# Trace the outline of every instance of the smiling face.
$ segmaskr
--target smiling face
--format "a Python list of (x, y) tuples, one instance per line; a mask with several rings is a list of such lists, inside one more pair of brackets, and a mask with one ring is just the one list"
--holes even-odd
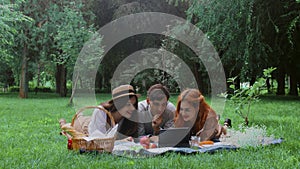
[(131, 118), (132, 114), (134, 111), (135, 110), (136, 110), (134, 105), (135, 105), (137, 101), (136, 97), (132, 97), (126, 102), (128, 103), (124, 104), (126, 105), (117, 111), (124, 117), (128, 119)]
[(180, 114), (185, 122), (194, 122), (196, 119), (198, 111), (198, 109), (196, 109), (193, 105), (186, 101), (182, 101), (180, 105)]

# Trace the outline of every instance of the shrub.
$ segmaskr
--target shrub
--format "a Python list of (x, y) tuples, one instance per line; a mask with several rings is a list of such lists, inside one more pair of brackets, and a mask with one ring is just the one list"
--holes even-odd
[[(53, 92), (50, 87), (32, 87), (28, 88), (28, 91), (31, 92), (36, 92), (49, 93)], [(9, 87), (8, 91), (11, 92), (19, 92), (20, 88), (17, 86), (12, 86), (10, 87)]]
[(250, 108), (253, 103), (259, 101), (258, 99), (261, 94), (261, 90), (266, 86), (266, 79), (271, 77), (271, 73), (277, 68), (272, 68), (265, 69), (264, 68), (263, 77), (258, 78), (252, 86), (236, 89), (234, 84), (235, 82), (236, 77), (228, 79), (228, 82), (233, 84), (229, 86), (234, 92), (230, 95), (230, 99), (233, 103), (235, 107), (235, 112), (241, 116), (245, 120), (245, 124), (247, 125), (249, 124), (248, 117), (250, 112), (251, 112)]
[(19, 92), (19, 87), (17, 86), (10, 86), (8, 90), (10, 92)]

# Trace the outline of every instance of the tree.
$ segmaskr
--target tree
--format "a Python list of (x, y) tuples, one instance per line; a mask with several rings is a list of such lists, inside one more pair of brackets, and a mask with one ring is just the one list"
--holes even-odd
[[(13, 49), (14, 43), (16, 39), (15, 36), (21, 33), (18, 28), (23, 24), (27, 24), (32, 22), (31, 18), (22, 14), (23, 13), (18, 10), (19, 8), (20, 2), (16, 0), (15, 4), (12, 4), (8, 1), (0, 3), (0, 8), (0, 57), (2, 62), (2, 66), (5, 66), (3, 70), (7, 72), (16, 73), (17, 65), (16, 59), (12, 56), (14, 55)], [(12, 85), (12, 79), (13, 75), (5, 79), (6, 79), (4, 86), (5, 85)], [(24, 89), (20, 95), (22, 97), (27, 97), (26, 90), (26, 84), (25, 86), (21, 85), (22, 89)], [(26, 65), (22, 66), (22, 70), (26, 70)], [(6, 72), (4, 75), (7, 76)], [(24, 47), (24, 52), (26, 51)], [(23, 76), (24, 78), (27, 76)], [(25, 55), (22, 56), (26, 57)]]
[(268, 1), (256, 0), (255, 16), (257, 23), (256, 25), (259, 30), (261, 30), (261, 40), (265, 45), (269, 47), (266, 51), (268, 53), (268, 57), (264, 60), (279, 68), (276, 72), (276, 78), (278, 83), (277, 94), (280, 95), (285, 95), (285, 78), (287, 74), (290, 78), (290, 94), (294, 95), (298, 95), (297, 86), (297, 76), (299, 76), (299, 71), (296, 71), (297, 66), (300, 63), (295, 54), (299, 48), (297, 40), (297, 37), (299, 37), (299, 31), (297, 31), (300, 26), (300, 12), (300, 4), (294, 0), (282, 1)]
[[(297, 40), (299, 36), (299, 32), (300, 8), (299, 1), (292, 0), (286, 1), (272, 1), (254, 0), (232, 1), (224, 1), (204, 0), (200, 1), (196, 0), (181, 0), (181, 2), (188, 2), (189, 6), (187, 13), (187, 18), (204, 32), (209, 38), (219, 53), (226, 72), (226, 76), (230, 77), (239, 75), (236, 80), (245, 81), (250, 81), (252, 85), (256, 81), (256, 77), (261, 75), (262, 70), (266, 67), (278, 67), (275, 73), (278, 83), (277, 94), (284, 94), (285, 86), (285, 76), (289, 76), (291, 86), (289, 94), (297, 95), (297, 78), (299, 74), (297, 70), (300, 61), (295, 57), (298, 50)], [(178, 3), (180, 0), (168, 1)]]
[[(214, 46), (222, 62), (217, 64), (212, 70), (218, 71), (220, 64), (224, 65), (225, 72), (227, 77), (240, 75), (239, 77), (243, 81), (249, 80), (247, 75), (250, 75), (251, 70), (255, 70), (258, 68), (251, 68), (249, 62), (250, 62), (251, 52), (259, 54), (261, 45), (251, 46), (253, 37), (258, 36), (258, 35), (251, 32), (251, 18), (252, 14), (253, 0), (233, 1), (201, 0), (203, 1), (194, 0), (186, 1), (182, 0), (182, 4), (184, 1), (190, 5), (186, 12), (187, 18), (188, 20), (200, 29)], [(207, 69), (203, 65), (203, 61), (210, 62), (208, 57), (202, 57), (202, 60), (196, 58), (194, 54), (185, 48), (181, 48), (176, 47), (179, 56), (182, 56), (188, 62), (196, 77), (198, 77), (198, 85), (202, 88), (201, 90), (205, 93), (209, 93), (210, 87), (208, 74), (207, 73)], [(198, 44), (198, 49), (202, 48), (202, 43), (196, 40), (192, 43)], [(186, 31), (183, 24), (181, 31)], [(173, 2), (178, 3), (178, 1), (168, 1)]]
[[(28, 67), (28, 62), (36, 64), (38, 69), (37, 77), (40, 77), (40, 73), (44, 71), (42, 66), (48, 64), (48, 67), (51, 67), (50, 63), (57, 67), (56, 74), (58, 92), (62, 96), (66, 96), (67, 92), (66, 86), (67, 78), (67, 69), (73, 68), (77, 56), (85, 40), (87, 40), (94, 30), (93, 26), (87, 24), (87, 23), (84, 19), (82, 11), (83, 5), (80, 0), (73, 2), (67, 0), (63, 1), (41, 1), (31, 0), (27, 1), (24, 1), (20, 9), (26, 16), (30, 16), (35, 21), (22, 27), (19, 27), (20, 33), (15, 44), (16, 51), (15, 55), (23, 55), (22, 64), (22, 68), (20, 82), (20, 93), (21, 97), (26, 97), (29, 79), (27, 74), (28, 70), (34, 72), (31, 74), (36, 74), (31, 67)], [(19, 46), (24, 47), (21, 51)], [(92, 19), (91, 14), (89, 18), (87, 19)], [(39, 85), (39, 79), (37, 83)]]
[(61, 96), (65, 97), (67, 93), (66, 83), (67, 81), (67, 66), (69, 69), (73, 68), (77, 57), (84, 43), (91, 35), (95, 31), (93, 26), (89, 26), (83, 17), (83, 13), (80, 10), (82, 4), (75, 4), (70, 3), (70, 7), (65, 6), (63, 8), (55, 4), (49, 9), (49, 21), (46, 26), (55, 27), (53, 32), (48, 32), (49, 34), (54, 33), (54, 37), (53, 39), (54, 43), (54, 47), (58, 51), (52, 51), (51, 54), (53, 60), (57, 67), (56, 76), (56, 87), (57, 91)]
[[(113, 20), (126, 15), (141, 12), (150, 12), (148, 11), (162, 12), (174, 14), (178, 16), (185, 16), (184, 8), (180, 7), (175, 7), (169, 4), (165, 1), (157, 0), (137, 1), (127, 0), (113, 0), (111, 1), (99, 0), (95, 2), (102, 5), (94, 5), (96, 6), (94, 10), (96, 15), (96, 25), (101, 26)], [(147, 48), (159, 48), (161, 44), (163, 37), (155, 35), (147, 35), (139, 35), (132, 37), (127, 38), (119, 43), (114, 47), (104, 56), (103, 60), (99, 69), (99, 73), (97, 81), (97, 84), (101, 84), (102, 89), (100, 90), (110, 91), (110, 80), (112, 77), (115, 69), (120, 62), (127, 56), (131, 54), (136, 51)], [(142, 79), (149, 74), (153, 75), (154, 72), (151, 73), (146, 71), (146, 72), (140, 74), (135, 80), (136, 83), (140, 83), (136, 81), (140, 77)], [(159, 73), (160, 75), (163, 73)]]
[(22, 14), (18, 9), (19, 6), (18, 1), (14, 4), (12, 4), (8, 1), (5, 1), (0, 4), (0, 52), (1, 60), (7, 61), (5, 60), (12, 55), (11, 54), (9, 50), (9, 49), (13, 44), (14, 40), (14, 36), (18, 33), (17, 30), (18, 25), (22, 22), (30, 22), (33, 20), (32, 19)]

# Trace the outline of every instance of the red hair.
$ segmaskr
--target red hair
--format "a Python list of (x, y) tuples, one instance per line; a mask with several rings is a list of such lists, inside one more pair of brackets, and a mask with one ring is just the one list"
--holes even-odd
[(191, 125), (189, 126), (186, 121), (185, 123), (182, 116), (180, 113), (180, 109), (181, 103), (182, 101), (186, 101), (192, 105), (193, 105), (196, 110), (198, 111), (197, 114), (195, 121), (191, 129), (191, 133), (195, 135), (198, 132), (202, 129), (208, 116), (209, 112), (213, 111), (214, 112), (211, 108), (205, 101), (204, 97), (198, 89), (187, 89), (183, 91), (178, 97), (177, 105), (175, 113), (175, 120), (174, 118), (175, 123), (175, 127), (182, 127), (187, 126), (191, 127)]

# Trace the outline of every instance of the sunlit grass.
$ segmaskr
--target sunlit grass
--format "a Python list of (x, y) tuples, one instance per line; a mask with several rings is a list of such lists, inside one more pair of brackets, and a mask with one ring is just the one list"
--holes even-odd
[[(77, 152), (67, 150), (67, 142), (65, 137), (59, 135), (59, 131), (58, 119), (62, 117), (67, 119), (70, 122), (76, 110), (68, 105), (69, 98), (61, 98), (54, 94), (30, 94), (28, 99), (20, 99), (17, 94), (0, 94), (0, 141), (1, 145), (0, 162), (0, 168), (299, 168), (300, 163), (299, 159), (300, 149), (300, 127), (299, 123), (300, 111), (299, 112), (300, 104), (299, 98), (289, 98), (263, 97), (260, 102), (254, 104), (252, 108), (253, 112), (250, 115), (250, 125), (266, 126), (267, 134), (272, 134), (277, 138), (283, 137), (286, 140), (282, 144), (274, 146), (240, 149), (236, 151), (227, 151), (211, 154), (184, 155), (171, 153), (161, 156), (145, 159), (134, 159), (114, 156), (110, 154), (85, 154), (81, 155)], [(223, 113), (221, 113), (221, 122), (226, 118), (232, 118), (234, 128), (237, 128), (239, 124), (243, 123), (243, 119), (239, 116), (234, 114), (232, 106), (227, 102)], [(97, 95), (97, 103), (110, 99), (112, 95), (106, 94)], [(176, 104), (176, 96), (172, 96), (171, 101)]]

